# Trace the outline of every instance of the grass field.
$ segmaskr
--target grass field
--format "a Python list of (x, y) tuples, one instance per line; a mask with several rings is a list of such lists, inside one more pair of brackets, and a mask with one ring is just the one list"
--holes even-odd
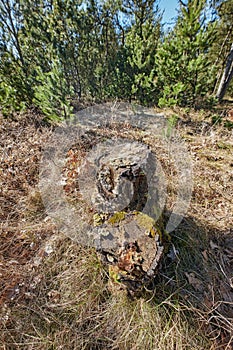
[[(46, 213), (38, 188), (40, 159), (43, 148), (53, 131), (53, 127), (46, 125), (35, 112), (0, 120), (0, 152), (1, 156), (0, 171), (1, 184), (0, 239), (0, 349), (55, 350), (61, 349), (94, 350), (100, 349), (123, 350), (229, 350), (233, 349), (233, 189), (233, 125), (228, 112), (230, 106), (221, 106), (212, 111), (196, 111), (179, 109), (158, 111), (175, 122), (175, 126), (188, 148), (193, 164), (194, 181), (192, 199), (187, 213), (179, 227), (171, 235), (171, 244), (176, 255), (171, 259), (165, 256), (161, 270), (155, 281), (153, 288), (134, 298), (121, 291), (110, 291), (108, 273), (94, 249), (82, 247), (61, 233)], [(174, 171), (163, 154), (159, 152), (158, 156), (165, 170), (168, 181), (169, 197), (164, 215), (168, 218), (176, 192)], [(121, 136), (125, 132), (110, 127), (102, 132), (108, 137)], [(146, 135), (139, 140), (146, 143), (155, 151), (153, 136)], [(139, 133), (128, 130), (125, 135), (136, 140)]]

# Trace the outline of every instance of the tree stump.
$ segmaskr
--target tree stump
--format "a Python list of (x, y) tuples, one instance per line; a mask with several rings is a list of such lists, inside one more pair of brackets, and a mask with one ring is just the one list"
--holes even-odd
[(140, 291), (149, 284), (158, 271), (160, 262), (164, 252), (162, 232), (158, 227), (153, 219), (147, 215), (140, 212), (117, 212), (111, 216), (97, 227), (95, 233), (96, 241), (95, 239), (96, 248), (105, 264), (109, 264), (109, 271), (111, 290), (127, 289), (131, 294)]
[(162, 227), (157, 224), (151, 213), (160, 212), (158, 183), (156, 177), (156, 160), (152, 153), (147, 146), (138, 142), (123, 142), (102, 144), (90, 153), (82, 169), (79, 182), (83, 197), (90, 202), (95, 212), (93, 216), (93, 228), (90, 234), (93, 238), (95, 246), (103, 261), (109, 265), (109, 271), (111, 290), (118, 289), (125, 289), (132, 293), (142, 290), (144, 286), (148, 285), (157, 273), (164, 252)]

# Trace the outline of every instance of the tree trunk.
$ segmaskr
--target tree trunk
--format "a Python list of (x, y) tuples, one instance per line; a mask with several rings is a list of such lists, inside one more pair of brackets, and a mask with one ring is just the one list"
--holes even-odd
[(227, 59), (226, 66), (226, 67), (223, 73), (218, 89), (216, 96), (220, 102), (222, 100), (226, 92), (228, 86), (233, 76), (233, 42), (231, 48), (231, 49)]
[(94, 227), (90, 233), (93, 237), (94, 244), (102, 259), (109, 266), (110, 286), (110, 291), (126, 290), (132, 295), (139, 293), (154, 277), (158, 273), (164, 253), (164, 240), (162, 223), (156, 223), (151, 215), (150, 210), (154, 211), (160, 207), (156, 178), (156, 161), (151, 151), (145, 145), (135, 142), (121, 142), (119, 143), (103, 144), (87, 158), (88, 166), (84, 165), (83, 169), (79, 175), (79, 183), (83, 197), (91, 199), (94, 212)]

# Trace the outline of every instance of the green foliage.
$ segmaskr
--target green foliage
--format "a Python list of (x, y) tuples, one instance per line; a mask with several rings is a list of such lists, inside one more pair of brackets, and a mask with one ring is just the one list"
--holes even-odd
[(135, 10), (130, 12), (135, 15), (134, 23), (127, 34), (126, 41), (126, 46), (128, 50), (128, 62), (133, 72), (131, 90), (132, 95), (142, 104), (147, 104), (154, 101), (156, 93), (156, 85), (155, 56), (161, 33), (161, 15), (156, 1), (150, 1), (149, 0), (145, 11), (144, 3), (140, 1), (135, 1)]
[(179, 117), (178, 116), (178, 115), (173, 114), (175, 115), (170, 116), (167, 121), (167, 127), (165, 132), (165, 136), (166, 138), (170, 138), (172, 135), (172, 133), (177, 123)]
[(7, 116), (7, 115), (12, 113), (15, 111), (21, 111), (25, 109), (25, 103), (17, 98), (17, 92), (15, 88), (3, 81), (1, 82), (0, 83), (0, 109), (3, 114), (3, 115)]
[(219, 115), (213, 115), (211, 119), (212, 120), (212, 124), (216, 125), (217, 124), (221, 124), (222, 122), (222, 117)]
[[(177, 105), (195, 107), (205, 99), (209, 101), (209, 96), (217, 82), (216, 73), (220, 74), (225, 62), (225, 53), (232, 39), (232, 1), (226, 0), (216, 7), (220, 19), (217, 24), (206, 21), (205, 14), (207, 0), (189, 0), (185, 3), (180, 1), (180, 9), (175, 28), (167, 35), (162, 34), (161, 15), (157, 0), (111, 0), (98, 2), (93, 0), (72, 0), (62, 1), (0, 0), (0, 74), (2, 78), (1, 87), (1, 108), (5, 113), (36, 105), (49, 118), (66, 118), (72, 113), (71, 98), (78, 102), (83, 98), (97, 102), (115, 98), (131, 101), (135, 100), (144, 105), (157, 104), (161, 107)], [(233, 88), (229, 87), (230, 94)]]
[(119, 49), (119, 50), (116, 57), (115, 62), (113, 61), (114, 68), (113, 71), (114, 71), (111, 88), (112, 89), (111, 94), (112, 97), (116, 97), (127, 100), (131, 101), (132, 97), (132, 87), (134, 80), (134, 72), (133, 68), (130, 64), (128, 58), (130, 54), (128, 48), (123, 47)]
[(224, 127), (225, 127), (230, 130), (233, 130), (233, 122), (229, 120), (226, 120), (224, 123)]
[(215, 27), (213, 24), (205, 24), (204, 10), (206, 6), (206, 0), (197, 1), (195, 0), (189, 0), (187, 5), (180, 3), (180, 13), (175, 28), (165, 39), (161, 44), (156, 55), (156, 63), (158, 74), (158, 83), (161, 87), (161, 93), (159, 101), (159, 106), (171, 106), (175, 105), (188, 106), (196, 106), (209, 90), (209, 84), (213, 79), (211, 63), (207, 56), (209, 48), (214, 39)]
[[(233, 4), (232, 0), (226, 0), (224, 1), (217, 1), (215, 8), (216, 15), (218, 20), (216, 22), (216, 40), (214, 41), (209, 53), (210, 58), (213, 62), (215, 75), (214, 83), (212, 88), (215, 93), (218, 88), (223, 71), (225, 69), (226, 63), (227, 58), (230, 51), (231, 46), (233, 42), (233, 28), (232, 24), (233, 12)], [(231, 97), (233, 96), (233, 81), (228, 87), (227, 91), (227, 95)]]
[(38, 67), (36, 81), (37, 79), (38, 84), (35, 88), (34, 96), (35, 96), (33, 101), (35, 105), (39, 107), (42, 112), (44, 113), (48, 120), (53, 121), (70, 117), (72, 114), (72, 107), (68, 99), (71, 97), (72, 91), (67, 85), (67, 83), (59, 66), (58, 62), (54, 61), (52, 68), (49, 72), (44, 73), (41, 68)]
[(169, 107), (178, 105), (183, 103), (182, 102), (183, 94), (185, 90), (185, 84), (181, 82), (177, 82), (172, 85), (165, 85), (163, 91), (163, 96), (159, 99), (158, 104), (158, 105), (160, 108), (165, 107)]
[(0, 0), (0, 56), (1, 60), (0, 71), (0, 75), (2, 79), (1, 88), (1, 94), (0, 98), (1, 102), (1, 107), (4, 113), (20, 110), (25, 107), (29, 107), (32, 100), (31, 80), (29, 72), (29, 65), (26, 56), (26, 52), (22, 49), (24, 48), (23, 43), (22, 29), (23, 17), (21, 12), (20, 2), (7, 0), (6, 1)]

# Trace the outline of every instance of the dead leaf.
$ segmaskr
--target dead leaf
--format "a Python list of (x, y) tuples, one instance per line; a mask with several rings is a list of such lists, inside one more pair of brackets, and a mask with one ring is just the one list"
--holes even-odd
[(189, 273), (185, 272), (185, 276), (186, 276), (190, 285), (197, 291), (201, 292), (205, 289), (204, 288), (203, 284), (201, 280), (197, 278), (194, 272)]
[(208, 261), (208, 254), (207, 250), (204, 250), (202, 253), (203, 257), (205, 261)]
[(211, 249), (215, 250), (213, 249), (219, 249), (219, 246), (216, 244), (211, 240), (210, 241), (210, 245)]

